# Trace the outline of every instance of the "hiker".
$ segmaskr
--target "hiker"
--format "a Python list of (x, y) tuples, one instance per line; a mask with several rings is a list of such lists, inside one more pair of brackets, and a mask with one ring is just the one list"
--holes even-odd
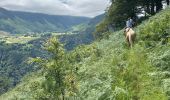
[(132, 28), (133, 27), (133, 23), (134, 23), (132, 19), (130, 18), (128, 18), (127, 22), (126, 20), (126, 25), (124, 33), (125, 35), (125, 37), (130, 48), (131, 47), (132, 48), (136, 35)]

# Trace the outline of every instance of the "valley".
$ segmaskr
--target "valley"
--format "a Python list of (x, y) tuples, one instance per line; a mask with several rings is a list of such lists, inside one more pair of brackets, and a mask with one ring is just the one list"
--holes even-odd
[[(92, 43), (91, 42), (94, 40), (92, 32), (93, 33), (95, 29), (95, 25), (100, 22), (97, 17), (93, 18), (90, 20), (86, 18), (82, 18), (82, 22), (79, 18), (80, 22), (67, 22), (70, 24), (68, 25), (73, 24), (73, 26), (69, 26), (66, 30), (64, 27), (64, 31), (58, 30), (48, 30), (45, 25), (49, 26), (48, 25), (48, 24), (43, 23), (42, 28), (45, 29), (44, 33), (41, 28), (32, 23), (30, 23), (34, 28), (39, 29), (43, 32), (33, 30), (31, 30), (35, 32), (30, 32), (26, 30), (22, 27), (18, 26), (19, 25), (29, 28), (29, 26), (23, 26), (26, 24), (24, 23), (20, 23), (17, 18), (17, 20), (15, 18), (17, 17), (12, 17), (7, 14), (12, 14), (16, 13), (16, 15), (18, 15), (23, 18), (31, 16), (37, 18), (35, 17), (40, 15), (38, 14), (34, 14), (30, 15), (30, 13), (17, 12), (13, 12), (5, 10), (5, 9), (1, 8), (0, 13), (3, 15), (0, 15), (0, 20), (3, 20), (6, 24), (2, 23), (0, 23), (0, 53), (1, 58), (0, 61), (0, 74), (4, 76), (0, 76), (0, 80), (2, 81), (0, 92), (0, 94), (4, 93), (10, 89), (11, 89), (21, 82), (21, 80), (24, 76), (40, 69), (39, 67), (35, 67), (35, 64), (31, 65), (27, 64), (27, 60), (28, 61), (30, 57), (44, 57), (44, 58), (48, 57), (48, 54), (43, 48), (44, 43), (51, 37), (55, 36), (59, 37), (61, 43), (65, 44), (65, 49), (70, 50), (72, 50), (79, 45)], [(19, 30), (18, 32), (10, 31), (9, 31), (8, 27), (16, 27), (12, 29)], [(32, 20), (36, 20), (36, 23), (37, 22), (42, 19), (37, 20), (38, 19), (30, 19)], [(9, 17), (9, 20), (6, 20), (5, 16)], [(14, 24), (13, 23), (12, 25), (13, 21), (17, 21), (18, 22)], [(98, 20), (94, 22), (93, 24), (93, 20)], [(56, 32), (56, 31), (60, 31), (61, 32)], [(43, 16), (47, 16), (49, 15), (45, 15)], [(59, 28), (55, 28), (53, 29), (57, 29)], [(21, 16), (24, 15), (25, 17)], [(74, 21), (76, 20), (77, 16)], [(10, 21), (7, 23), (5, 22)], [(42, 15), (44, 14), (39, 14)], [(28, 19), (23, 19), (26, 20)], [(44, 20), (43, 18), (42, 21)], [(3, 26), (6, 25), (8, 26)], [(4, 27), (3, 29), (1, 28)]]

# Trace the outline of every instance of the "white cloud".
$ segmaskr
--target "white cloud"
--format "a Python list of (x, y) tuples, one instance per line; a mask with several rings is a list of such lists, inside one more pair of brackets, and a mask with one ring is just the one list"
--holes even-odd
[(110, 0), (0, 0), (0, 7), (3, 7), (12, 10), (24, 11), (33, 12), (45, 13), (49, 14), (64, 15), (81, 16), (93, 17), (100, 14), (104, 13), (104, 10), (108, 7), (109, 3)]

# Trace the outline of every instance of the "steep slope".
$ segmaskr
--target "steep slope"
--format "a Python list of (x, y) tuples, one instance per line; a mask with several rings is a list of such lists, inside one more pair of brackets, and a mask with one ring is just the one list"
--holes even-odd
[[(71, 100), (76, 98), (78, 100), (125, 100), (150, 100), (151, 98), (154, 100), (168, 100), (169, 92), (170, 74), (169, 70), (170, 60), (170, 43), (169, 39), (170, 31), (170, 7), (155, 16), (144, 22), (135, 29), (137, 36), (137, 40), (135, 45), (131, 50), (126, 46), (125, 41), (123, 34), (123, 31), (124, 30), (112, 33), (108, 39), (104, 39), (99, 42), (95, 42), (88, 46), (82, 46), (71, 52), (76, 55), (75, 65), (74, 65), (77, 70), (77, 85), (78, 93), (72, 94), (68, 96)], [(30, 99), (34, 100), (41, 99), (47, 97), (43, 92), (41, 85), (44, 79), (41, 74), (36, 73), (39, 75), (33, 75), (24, 80), (21, 84), (11, 91), (1, 96), (0, 98), (4, 100), (21, 99), (28, 100)]]
[[(27, 64), (29, 57), (47, 57), (47, 52), (42, 49), (41, 46), (46, 39), (47, 41), (47, 37), (45, 38), (37, 38), (30, 41), (29, 39), (27, 42), (26, 37), (23, 41), (27, 43), (5, 43), (0, 41), (0, 77), (0, 96), (3, 92), (4, 93), (10, 89), (15, 87), (21, 80), (25, 75), (31, 72), (38, 70), (39, 68), (34, 66), (34, 65)], [(19, 40), (19, 37), (13, 40), (14, 41), (15, 41)]]
[(75, 25), (77, 25), (81, 23), (87, 22), (90, 19), (86, 17), (78, 17), (68, 16), (54, 15), (50, 15), (38, 13), (18, 12), (20, 11), (10, 11), (3, 8), (0, 8), (0, 30), (12, 33), (20, 33), (37, 32), (52, 32), (50, 31), (62, 32), (69, 29), (71, 27)]

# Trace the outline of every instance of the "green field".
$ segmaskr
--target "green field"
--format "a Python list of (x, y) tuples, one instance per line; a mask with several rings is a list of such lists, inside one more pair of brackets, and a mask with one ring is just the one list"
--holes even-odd
[(32, 40), (38, 39), (39, 37), (25, 36), (8, 36), (10, 37), (5, 37), (5, 39), (3, 39), (7, 42), (5, 43), (19, 43), (23, 44), (28, 42)]

